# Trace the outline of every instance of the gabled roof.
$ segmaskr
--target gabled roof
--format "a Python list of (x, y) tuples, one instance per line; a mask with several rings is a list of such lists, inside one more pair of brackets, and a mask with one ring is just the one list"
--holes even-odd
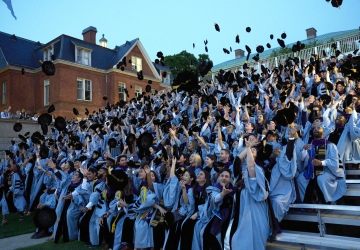
[(41, 67), (39, 60), (43, 60), (43, 50), (50, 45), (53, 44), (53, 51), (56, 59), (61, 59), (66, 61), (75, 62), (75, 47), (78, 46), (91, 50), (91, 67), (103, 70), (107, 70), (112, 68), (137, 45), (138, 46), (156, 79), (161, 79), (161, 78), (141, 43), (138, 37), (130, 41), (126, 41), (123, 45), (117, 46), (113, 49), (105, 48), (99, 45), (88, 42), (72, 37), (66, 35), (62, 35), (45, 44), (43, 44), (18, 37), (16, 39), (12, 39), (12, 35), (6, 33), (0, 32), (0, 70), (8, 65), (13, 65), (33, 69)]
[[(315, 41), (315, 40), (319, 42), (328, 43), (332, 39), (335, 41), (343, 38), (359, 34), (359, 30), (358, 29), (354, 29), (352, 30), (342, 31), (329, 33), (315, 37), (315, 38), (303, 40), (301, 42), (306, 45), (307, 44)], [(245, 64), (244, 63), (246, 59), (246, 55), (245, 57), (233, 59), (216, 65), (211, 69), (213, 72), (217, 72), (221, 69), (226, 69), (236, 67), (240, 65)], [(281, 47), (277, 47), (275, 48), (269, 49), (260, 54), (260, 59), (263, 60), (269, 58), (272, 52), (275, 50), (279, 49)], [(256, 55), (256, 53), (252, 53), (249, 58), (249, 61), (252, 61), (252, 57)], [(291, 43), (285, 45), (291, 48), (296, 42)]]
[(112, 57), (107, 66), (107, 68), (111, 68), (119, 62), (120, 62), (125, 55), (135, 46), (135, 43), (140, 39), (138, 38), (137, 38), (130, 41), (126, 41), (123, 45), (120, 46), (116, 46), (114, 50), (117, 52), (114, 56), (115, 57)]

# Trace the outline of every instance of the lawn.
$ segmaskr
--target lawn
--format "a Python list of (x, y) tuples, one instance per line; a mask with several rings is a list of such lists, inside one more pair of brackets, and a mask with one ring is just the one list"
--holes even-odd
[[(37, 245), (24, 248), (20, 248), (16, 250), (54, 250), (58, 249), (58, 250), (62, 249), (67, 250), (76, 250), (89, 249), (89, 247), (84, 247), (84, 242), (74, 241), (66, 243), (63, 243), (61, 239), (59, 243), (60, 244), (55, 244), (52, 242), (48, 242)], [(95, 249), (101, 249), (101, 247), (97, 247), (99, 248), (92, 248)]]
[(2, 226), (0, 226), (0, 239), (14, 236), (28, 233), (35, 232), (35, 227), (33, 221), (33, 216), (31, 215), (26, 217), (24, 221), (19, 221), (20, 217), (20, 215), (15, 213), (11, 213), (6, 216), (7, 220), (8, 221), (6, 225)]

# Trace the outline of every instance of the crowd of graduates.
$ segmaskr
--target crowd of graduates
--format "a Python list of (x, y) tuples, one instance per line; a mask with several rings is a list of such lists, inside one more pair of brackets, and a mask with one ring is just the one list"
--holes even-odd
[[(46, 237), (55, 243), (76, 240), (83, 241), (86, 246), (107, 249), (266, 249), (266, 241), (273, 241), (281, 231), (280, 224), (292, 203), (306, 203), (335, 204), (346, 192), (344, 162), (360, 159), (360, 127), (357, 113), (360, 109), (360, 82), (355, 58), (349, 55), (339, 59), (339, 54), (326, 59), (314, 54), (309, 61), (296, 57), (290, 58), (274, 69), (268, 69), (263, 65), (256, 70), (245, 65), (241, 71), (220, 71), (213, 81), (199, 81), (197, 74), (189, 71), (181, 72), (174, 81), (172, 89), (151, 93), (151, 88), (136, 98), (111, 104), (91, 113), (86, 110), (84, 119), (68, 119), (52, 116), (55, 106), (37, 118), (41, 132), (19, 134), (19, 139), (13, 140), (0, 165), (2, 224), (8, 226), (6, 216), (13, 207), (20, 215), (20, 221), (32, 214), (35, 228), (32, 238)], [(205, 61), (199, 69), (201, 75), (209, 69)], [(22, 128), (17, 122), (13, 129), (19, 133)], [(79, 111), (74, 108), (74, 114), (80, 116)]]

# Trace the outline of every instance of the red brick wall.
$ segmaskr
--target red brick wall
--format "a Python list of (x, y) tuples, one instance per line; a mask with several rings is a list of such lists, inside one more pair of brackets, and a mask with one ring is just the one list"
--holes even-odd
[[(34, 110), (34, 79), (32, 73), (25, 73), (23, 76), (20, 71), (10, 69), (0, 74), (0, 86), (1, 98), (0, 107), (1, 111), (11, 105), (11, 112), (14, 113), (18, 110), (29, 109), (32, 113)], [(2, 106), (2, 83), (6, 81), (7, 89), (7, 97), (6, 104)]]
[[(135, 97), (135, 86), (141, 86), (144, 93), (149, 80), (145, 79), (141, 81), (137, 79), (136, 72), (133, 70), (134, 76), (125, 74), (127, 72), (112, 72), (107, 74), (107, 92), (106, 90), (106, 74), (94, 71), (60, 63), (56, 63), (56, 72), (54, 76), (47, 76), (41, 71), (35, 74), (27, 73), (23, 76), (20, 71), (12, 70), (7, 70), (0, 74), (0, 84), (7, 81), (7, 104), (0, 106), (1, 110), (10, 105), (12, 106), (12, 112), (16, 112), (16, 110), (25, 108), (33, 112), (34, 110), (38, 113), (47, 112), (48, 106), (44, 107), (44, 79), (50, 79), (50, 103), (55, 105), (55, 109), (54, 115), (60, 115), (66, 117), (75, 117), (72, 111), (74, 107), (78, 109), (81, 117), (85, 116), (85, 108), (88, 108), (91, 113), (106, 105), (107, 102), (114, 103), (119, 102), (118, 93), (118, 82), (125, 83), (129, 94), (127, 101)], [(77, 100), (77, 78), (87, 79), (92, 81), (92, 101), (85, 101)], [(155, 77), (140, 50), (136, 45), (133, 50), (126, 56), (128, 61), (133, 55), (142, 59), (142, 67), (144, 78), (148, 78), (154, 79)], [(164, 88), (159, 86), (159, 81), (152, 80), (152, 89), (159, 90)], [(126, 71), (131, 71), (131, 64), (127, 63)], [(103, 96), (107, 93), (108, 101), (104, 101)], [(36, 83), (34, 89), (34, 77)]]
[[(0, 112), (1, 112), (5, 109), (3, 108), (8, 108), (8, 107), (10, 103), (10, 92), (11, 94), (10, 90), (9, 92), (11, 83), (10, 78), (10, 70), (3, 71), (5, 72), (0, 73)], [(6, 82), (7, 87), (6, 104), (3, 105), (2, 102), (2, 83), (5, 82)]]
[(96, 32), (91, 30), (83, 34), (83, 39), (84, 41), (89, 42), (95, 44), (96, 44)]
[[(53, 114), (70, 117), (74, 117), (72, 110), (73, 108), (77, 108), (82, 116), (84, 116), (85, 108), (98, 110), (98, 108), (103, 106), (106, 104), (102, 98), (105, 92), (105, 74), (91, 70), (74, 67), (68, 65), (57, 63), (56, 66), (56, 72), (54, 76), (47, 77), (44, 73), (40, 72), (37, 78), (37, 111), (41, 113), (46, 111), (48, 108), (43, 106), (44, 86), (44, 80), (48, 78), (50, 81), (50, 104), (54, 104), (56, 109), (55, 113)], [(91, 80), (92, 84), (92, 101), (87, 101), (77, 100), (77, 79), (79, 78)]]

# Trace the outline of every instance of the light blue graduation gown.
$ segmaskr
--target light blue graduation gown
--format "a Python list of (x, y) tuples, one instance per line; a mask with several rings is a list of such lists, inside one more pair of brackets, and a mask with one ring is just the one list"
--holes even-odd
[(289, 209), (291, 203), (293, 203), (296, 199), (296, 194), (294, 180), (297, 168), (296, 165), (297, 160), (296, 151), (296, 145), (294, 148), (293, 153), (293, 157), (290, 162), (286, 155), (286, 150), (287, 146), (284, 147), (280, 154), (276, 160), (277, 162), (272, 170), (270, 182), (270, 198), (274, 212), (275, 216), (280, 223)]
[(148, 248), (154, 246), (153, 235), (153, 230), (149, 223), (148, 219), (142, 218), (149, 213), (153, 213), (152, 217), (155, 215), (153, 207), (156, 201), (157, 197), (155, 193), (148, 189), (143, 189), (143, 187), (140, 191), (140, 195), (136, 203), (139, 204), (135, 210), (137, 214), (134, 226), (135, 229), (134, 234), (134, 248)]
[(101, 214), (101, 210), (97, 208), (97, 206), (99, 202), (99, 200), (103, 200), (103, 199), (101, 195), (102, 193), (105, 188), (105, 182), (100, 182), (102, 183), (97, 184), (95, 188), (94, 189), (95, 191), (91, 193), (89, 200), (90, 203), (91, 201), (93, 205), (91, 209), (95, 209), (90, 219), (89, 223), (90, 241), (92, 245), (99, 245), (99, 238), (100, 228), (99, 221), (100, 217), (105, 213)]
[[(268, 208), (266, 202), (268, 195), (265, 185), (265, 176), (261, 167), (255, 165), (256, 178), (249, 178), (247, 169), (244, 174), (245, 187), (240, 196), (240, 209), (239, 222), (233, 235), (231, 243), (232, 250), (255, 249), (266, 249), (266, 245), (267, 239), (270, 234), (270, 231), (268, 217)], [(236, 195), (234, 198), (234, 202), (236, 202)], [(231, 228), (232, 220), (229, 225)]]
[(206, 201), (204, 205), (198, 207), (199, 210), (198, 215), (198, 220), (195, 225), (194, 229), (194, 233), (192, 243), (192, 249), (203, 249), (203, 235), (206, 227), (213, 217), (214, 216), (212, 212), (214, 209), (218, 211), (220, 208), (221, 203), (217, 203), (213, 202), (214, 197), (218, 194), (220, 193), (218, 188), (211, 186), (210, 186), (206, 188), (207, 196), (207, 197)]
[[(8, 206), (6, 200), (6, 198), (4, 190), (0, 191), (2, 192), (2, 197), (0, 201), (0, 205), (2, 209), (2, 215), (6, 215), (10, 213), (9, 212)], [(4, 180), (4, 177), (1, 175), (0, 176), (0, 185), (2, 185)], [(1, 170), (0, 172), (1, 173)]]
[[(339, 168), (339, 161), (338, 150), (335, 144), (329, 142), (326, 146), (326, 151), (325, 160), (323, 160), (325, 163), (324, 171), (320, 174), (319, 174), (317, 178), (317, 182), (324, 196), (326, 202), (336, 201), (342, 197), (345, 193), (347, 188), (346, 183), (344, 171), (343, 169)], [(305, 163), (308, 162), (309, 157), (308, 154), (305, 158)]]
[[(79, 186), (75, 188), (74, 193), (75, 191), (79, 194), (73, 196), (73, 197), (69, 206), (66, 212), (67, 220), (68, 233), (69, 239), (70, 241), (74, 240), (78, 238), (78, 221), (81, 215), (81, 209), (86, 205), (85, 200), (82, 196), (81, 194), (85, 192), (86, 191), (82, 189), (81, 183)], [(59, 198), (58, 204), (56, 208), (56, 214), (58, 218), (60, 217), (64, 207), (65, 201), (61, 199), (66, 195), (69, 185), (68, 187), (63, 189)], [(54, 226), (54, 232), (57, 232), (58, 222), (56, 222)]]
[[(37, 163), (35, 161), (35, 166), (33, 169), (33, 178), (31, 190), (30, 197), (29, 207), (32, 207), (32, 205), (43, 184), (45, 175), (43, 171), (36, 168)], [(46, 159), (42, 159), (39, 161), (39, 165), (43, 167), (43, 168), (47, 170), (48, 168), (46, 164), (49, 160), (47, 157)]]
[(22, 212), (25, 210), (26, 206), (26, 201), (24, 197), (24, 184), (19, 175), (16, 171), (15, 173), (12, 174), (11, 181), (11, 186), (9, 187), (9, 191), (11, 191), (14, 196), (13, 197), (14, 206), (15, 206), (18, 212)]
[(341, 162), (342, 161), (343, 165), (348, 161), (360, 161), (360, 129), (357, 123), (357, 114), (354, 110), (349, 120), (346, 125), (340, 138), (337, 145), (339, 146), (338, 149), (340, 157)]
[[(138, 198), (135, 194), (133, 200), (131, 204), (128, 204), (128, 206), (126, 209), (126, 214), (120, 218), (116, 224), (116, 226), (114, 236), (114, 240), (113, 249), (121, 249), (121, 247), (125, 246), (125, 244), (123, 245), (121, 241), (122, 237), (123, 227), (124, 219), (129, 218), (135, 219), (135, 215), (134, 206), (135, 203)], [(118, 210), (116, 206), (116, 202), (112, 202), (111, 204), (110, 202), (110, 212), (112, 212), (114, 217), (115, 216), (119, 213), (123, 213), (123, 209), (119, 210)], [(133, 230), (135, 229), (128, 228), (125, 230)], [(114, 199), (114, 201), (117, 200), (118, 199)]]

